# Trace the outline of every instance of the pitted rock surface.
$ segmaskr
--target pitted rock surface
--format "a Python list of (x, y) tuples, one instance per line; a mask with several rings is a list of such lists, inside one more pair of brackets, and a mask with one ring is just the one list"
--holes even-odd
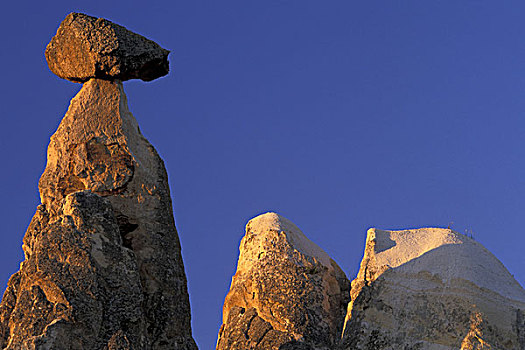
[(178, 235), (175, 227), (166, 171), (163, 162), (153, 147), (141, 134), (137, 122), (128, 109), (122, 83), (93, 79), (86, 83), (72, 101), (68, 111), (51, 139), (48, 149), (47, 165), (38, 185), (42, 202), (24, 238), (25, 259), (20, 270), (11, 278), (0, 307), (0, 348), (17, 349), (197, 349), (191, 334), (189, 297)]
[(93, 78), (124, 81), (131, 79), (140, 79), (146, 81), (150, 81), (165, 75), (169, 73), (168, 50), (164, 49), (154, 42), (121, 26), (104, 19), (92, 17), (81, 13), (71, 13), (63, 21), (52, 39), (46, 48), (45, 55), (50, 70), (61, 78), (76, 82), (84, 82)]
[(476, 349), (525, 350), (525, 343), (522, 338), (524, 325), (523, 314), (525, 307), (525, 291), (499, 261), (480, 244), (468, 237), (447, 229), (431, 228), (397, 231), (369, 230), (364, 255), (359, 272), (351, 287), (351, 301), (348, 306), (341, 348), (347, 350), (390, 350), (401, 349), (472, 350)]
[(231, 288), (225, 300), (223, 311), (223, 324), (220, 329), (217, 350), (245, 349), (333, 349), (339, 338), (348, 296), (349, 283), (345, 275), (335, 262), (320, 248), (309, 240), (292, 222), (274, 213), (267, 213), (253, 219), (246, 225), (246, 233), (241, 242), (239, 259), (236, 273), (232, 280)]
[(145, 333), (146, 322), (141, 311), (142, 297), (140, 280), (136, 260), (132, 251), (123, 247), (118, 225), (109, 201), (88, 191), (72, 193), (63, 200), (59, 215), (50, 216), (43, 205), (39, 206), (24, 239), (23, 249), (26, 257), (19, 272), (12, 276), (0, 308), (0, 349), (103, 349), (115, 334), (119, 334), (135, 346), (127, 349), (146, 347), (146, 340), (140, 335)]

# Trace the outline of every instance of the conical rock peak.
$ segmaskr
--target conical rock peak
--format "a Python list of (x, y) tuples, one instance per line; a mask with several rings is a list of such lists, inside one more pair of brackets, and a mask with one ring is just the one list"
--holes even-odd
[(166, 171), (162, 160), (153, 147), (142, 135), (135, 119), (129, 110), (121, 82), (92, 79), (85, 83), (74, 99), (49, 144), (47, 165), (39, 184), (42, 205), (38, 209), (24, 238), (23, 248), (26, 258), (19, 271), (12, 277), (0, 306), (0, 348), (15, 349), (51, 348), (56, 349), (164, 349), (195, 350), (196, 346), (191, 334), (189, 297), (178, 235), (175, 227)]
[(275, 213), (267, 213), (250, 220), (246, 226), (246, 233), (241, 242), (237, 270), (224, 304), (223, 313), (223, 324), (220, 331), (217, 349), (332, 349), (340, 333), (348, 296), (349, 283), (339, 266), (319, 247), (312, 242), (289, 220)]

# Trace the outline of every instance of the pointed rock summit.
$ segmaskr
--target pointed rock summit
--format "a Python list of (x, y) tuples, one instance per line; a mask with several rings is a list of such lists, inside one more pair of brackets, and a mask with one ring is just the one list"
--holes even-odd
[(79, 13), (71, 13), (62, 22), (56, 34), (46, 48), (45, 56), (51, 71), (59, 77), (75, 82), (84, 82), (93, 78), (113, 80), (118, 79), (122, 81), (133, 79), (140, 79), (147, 82), (168, 74), (169, 70), (168, 56), (169, 51), (162, 48), (156, 43), (107, 20), (93, 17)]
[(484, 247), (472, 239), (448, 229), (432, 228), (423, 228), (414, 230), (390, 231), (372, 229), (368, 231), (364, 256), (359, 272), (351, 287), (351, 301), (348, 307), (343, 336), (343, 350), (401, 349), (472, 350), (476, 349), (525, 350), (525, 291), (501, 263)]
[(278, 349), (333, 349), (340, 336), (346, 305), (349, 299), (349, 282), (341, 269), (324, 251), (311, 241), (290, 221), (275, 213), (266, 213), (249, 221), (246, 227), (246, 234), (241, 241), (239, 258), (236, 273), (233, 277), (230, 290), (226, 297), (223, 310), (223, 324), (220, 330), (217, 346), (217, 350)]
[[(137, 65), (130, 71), (128, 63), (118, 66), (117, 62), (127, 62), (130, 49), (126, 30), (109, 22), (78, 14), (70, 14), (46, 51), (47, 60), (59, 62), (72, 61), (68, 75), (80, 81), (87, 80), (80, 91), (72, 100), (69, 109), (49, 143), (46, 168), (39, 182), (41, 201), (22, 242), (25, 258), (19, 270), (10, 279), (0, 307), (0, 349), (27, 349), (176, 349), (193, 350), (197, 348), (191, 334), (189, 297), (178, 235), (175, 227), (167, 175), (163, 162), (153, 147), (140, 132), (137, 122), (130, 112), (120, 80), (145, 71)], [(117, 49), (107, 50), (115, 60), (118, 74), (104, 76), (104, 80), (86, 74), (78, 57), (88, 58), (87, 48), (113, 48), (111, 40), (103, 38), (116, 38)], [(156, 44), (144, 40), (144, 45), (136, 48), (144, 67), (155, 66), (156, 59), (151, 60), (148, 46), (154, 48)], [(63, 35), (77, 38), (78, 53), (71, 47), (60, 47)], [(96, 36), (99, 29), (108, 36)], [(143, 37), (129, 36), (140, 41)], [(81, 19), (86, 27), (77, 23)]]

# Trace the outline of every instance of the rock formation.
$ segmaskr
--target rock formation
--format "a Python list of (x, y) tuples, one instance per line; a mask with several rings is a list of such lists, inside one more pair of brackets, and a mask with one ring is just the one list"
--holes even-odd
[(339, 339), (349, 292), (349, 282), (341, 269), (323, 250), (313, 243), (290, 221), (274, 213), (266, 213), (249, 221), (246, 227), (246, 233), (241, 242), (239, 259), (236, 273), (232, 280), (231, 288), (225, 300), (223, 311), (223, 324), (220, 329), (217, 350), (278, 349), (333, 349)]
[[(80, 92), (74, 97), (66, 114), (49, 144), (46, 169), (39, 182), (41, 202), (23, 240), (25, 259), (20, 268), (10, 279), (0, 307), (0, 349), (197, 349), (191, 334), (189, 299), (179, 240), (174, 221), (166, 171), (163, 162), (153, 147), (142, 135), (135, 119), (128, 109), (126, 97), (120, 79), (139, 78), (148, 80), (167, 73), (167, 52), (152, 42), (107, 21), (80, 14), (70, 14), (64, 21), (45, 53), (52, 70), (63, 64), (68, 79), (85, 82)], [(90, 72), (85, 63), (94, 63), (95, 70)]]
[[(166, 171), (163, 162), (153, 147), (141, 134), (136, 120), (129, 111), (121, 81), (131, 79), (153, 80), (168, 73), (168, 51), (151, 41), (109, 21), (73, 12), (65, 18), (46, 50), (46, 59), (51, 70), (60, 77), (83, 84), (49, 143), (46, 168), (39, 182), (41, 201), (23, 239), (24, 261), (10, 279), (0, 305), (0, 349), (14, 349), (197, 350), (191, 334), (189, 297), (178, 235), (175, 226)], [(338, 265), (291, 222), (275, 213), (266, 213), (249, 221), (241, 245), (237, 269), (225, 300), (216, 350), (399, 350), (488, 350), (525, 350), (525, 291), (493, 255), (472, 239), (448, 229), (428, 228), (398, 231), (369, 230), (364, 255), (358, 275), (351, 285)]]
[(365, 252), (357, 278), (352, 282), (351, 297), (346, 318), (343, 336), (343, 349), (361, 350), (382, 349), (394, 350), (401, 349), (471, 350), (476, 349), (525, 350), (525, 291), (499, 261), (480, 244), (469, 238), (448, 229), (424, 228), (415, 230), (389, 231), (370, 229), (367, 236)]
[(53, 73), (62, 78), (77, 82), (84, 82), (93, 78), (119, 80), (139, 79), (150, 81), (167, 74), (169, 70), (168, 56), (169, 51), (162, 48), (156, 43), (126, 29), (105, 19), (92, 17), (79, 13), (71, 13), (62, 22), (56, 34), (48, 45), (45, 54), (49, 67)]

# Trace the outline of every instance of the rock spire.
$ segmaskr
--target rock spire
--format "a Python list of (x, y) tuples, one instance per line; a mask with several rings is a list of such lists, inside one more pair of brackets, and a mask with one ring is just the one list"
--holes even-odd
[(220, 330), (217, 346), (217, 350), (278, 349), (333, 349), (340, 336), (345, 310), (349, 297), (349, 282), (341, 269), (323, 250), (313, 243), (290, 221), (275, 213), (266, 213), (249, 221), (246, 227), (246, 234), (241, 241), (239, 258), (236, 273), (233, 277), (230, 290), (226, 297), (223, 310), (223, 323)]
[(424, 228), (415, 230), (389, 231), (372, 229), (368, 231), (364, 256), (359, 272), (351, 287), (351, 296), (344, 328), (342, 350), (402, 349), (471, 350), (477, 349), (525, 350), (525, 291), (505, 268), (488, 250), (472, 239), (448, 229)]
[(72, 100), (69, 109), (49, 143), (46, 168), (39, 182), (41, 201), (22, 242), (25, 258), (19, 270), (10, 279), (0, 307), (0, 349), (174, 349), (195, 350), (196, 346), (191, 334), (189, 297), (178, 235), (175, 227), (167, 175), (163, 162), (153, 147), (140, 132), (137, 122), (129, 110), (121, 79), (139, 78), (149, 80), (167, 73), (167, 52), (154, 43), (108, 21), (79, 14), (69, 14), (46, 50), (46, 57), (52, 70), (62, 77), (76, 81), (85, 81), (81, 90)]

